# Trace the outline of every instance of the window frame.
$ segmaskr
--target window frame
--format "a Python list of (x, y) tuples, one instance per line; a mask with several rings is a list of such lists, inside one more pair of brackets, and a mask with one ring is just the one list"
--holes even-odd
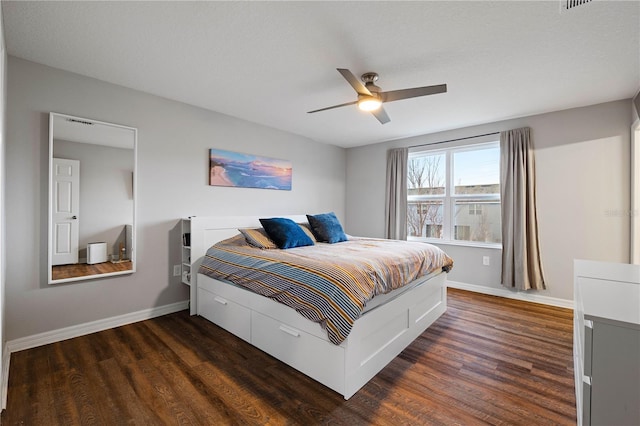
[(466, 141), (462, 144), (443, 144), (446, 146), (422, 146), (409, 149), (409, 159), (422, 155), (434, 155), (445, 154), (445, 187), (444, 194), (407, 195), (407, 210), (412, 202), (429, 201), (442, 203), (442, 238), (408, 236), (407, 239), (411, 241), (422, 241), (434, 244), (454, 245), (491, 248), (502, 248), (502, 242), (486, 242), (463, 240), (456, 240), (455, 219), (456, 202), (470, 200), (482, 202), (491, 201), (501, 203), (501, 193), (495, 194), (455, 194), (454, 179), (454, 154), (459, 152), (472, 151), (489, 148), (500, 148), (500, 143), (497, 134), (490, 137), (477, 138), (475, 142)]

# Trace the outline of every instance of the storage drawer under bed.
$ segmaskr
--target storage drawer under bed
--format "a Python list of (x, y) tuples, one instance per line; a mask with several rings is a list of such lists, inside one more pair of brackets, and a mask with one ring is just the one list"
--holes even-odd
[(198, 296), (198, 313), (205, 318), (246, 341), (251, 343), (251, 310), (224, 297), (202, 288), (201, 287)]
[[(254, 311), (252, 312), (251, 331), (253, 345), (331, 388), (341, 390), (344, 386), (344, 348), (332, 344), (328, 345), (327, 341)], [(336, 367), (328, 370), (325, 365), (331, 365)]]

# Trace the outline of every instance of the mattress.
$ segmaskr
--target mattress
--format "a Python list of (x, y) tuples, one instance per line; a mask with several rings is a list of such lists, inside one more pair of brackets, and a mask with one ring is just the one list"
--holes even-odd
[(224, 281), (228, 281), (291, 307), (309, 320), (319, 323), (327, 332), (330, 341), (337, 345), (346, 339), (354, 323), (367, 308), (372, 309), (379, 304), (384, 295), (391, 293), (431, 273), (451, 270), (454, 261), (440, 249), (428, 243), (352, 237), (347, 241), (335, 244), (318, 243), (313, 246), (295, 248), (284, 250), (274, 249), (268, 250), (256, 248), (246, 243), (243, 237), (239, 235), (217, 243), (208, 250), (199, 269), (199, 273)]

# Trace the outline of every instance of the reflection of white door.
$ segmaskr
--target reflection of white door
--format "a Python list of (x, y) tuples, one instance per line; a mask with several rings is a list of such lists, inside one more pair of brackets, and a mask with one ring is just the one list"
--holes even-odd
[(79, 235), (79, 169), (80, 161), (54, 158), (53, 163), (52, 226), (53, 237), (52, 242), (52, 265), (71, 264), (78, 263)]

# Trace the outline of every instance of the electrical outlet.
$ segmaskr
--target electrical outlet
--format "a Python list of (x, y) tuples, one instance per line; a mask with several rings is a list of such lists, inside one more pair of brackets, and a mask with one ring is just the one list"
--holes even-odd
[(174, 265), (173, 268), (173, 276), (178, 277), (176, 276), (181, 276), (181, 266), (179, 265)]
[(490, 257), (488, 256), (483, 256), (483, 265), (486, 266), (490, 266)]

